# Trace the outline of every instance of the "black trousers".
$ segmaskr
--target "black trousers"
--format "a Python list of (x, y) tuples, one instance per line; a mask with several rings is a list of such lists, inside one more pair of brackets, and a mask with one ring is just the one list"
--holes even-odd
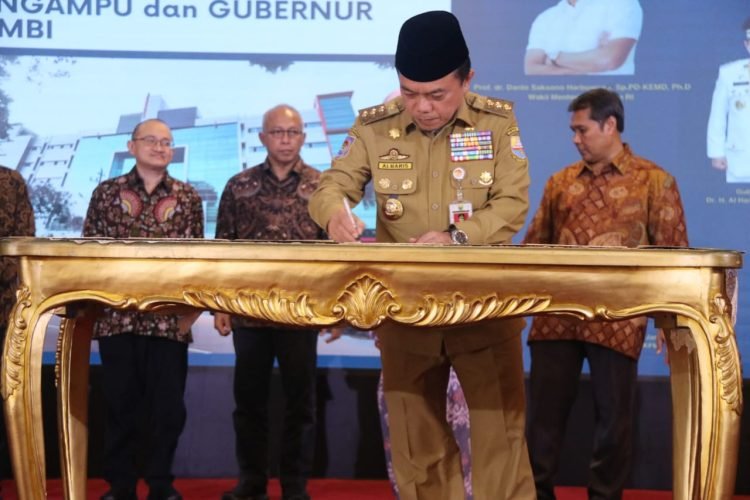
[(236, 358), (234, 377), (234, 393), (236, 408), (232, 414), (236, 436), (236, 454), (240, 471), (239, 489), (246, 494), (265, 494), (269, 471), (268, 444), (270, 382), (275, 358), (278, 361), (285, 400), (285, 407), (280, 468), (280, 479), (283, 496), (306, 494), (306, 485), (312, 471), (314, 452), (316, 413), (316, 393), (317, 331), (303, 330), (287, 330), (272, 328), (235, 328), (233, 335)]
[(568, 417), (578, 389), (580, 374), (584, 358), (588, 359), (595, 410), (594, 440), (590, 468), (588, 491), (590, 499), (620, 499), (625, 484), (629, 476), (632, 456), (632, 434), (637, 382), (637, 361), (614, 351), (591, 343), (576, 341), (531, 341), (530, 396), (528, 414), (528, 447), (539, 500), (554, 499), (553, 482), (558, 469), (561, 448)]
[(130, 334), (122, 334), (98, 339), (103, 373), (102, 383), (106, 408), (106, 427), (104, 461), (104, 477), (114, 489), (134, 489), (138, 478), (136, 467), (136, 451), (141, 449), (137, 440), (139, 423), (145, 423), (145, 448), (144, 477), (152, 490), (168, 488), (174, 479), (171, 469), (179, 437), (185, 425), (186, 413), (184, 398), (187, 370), (187, 344), (162, 338)]

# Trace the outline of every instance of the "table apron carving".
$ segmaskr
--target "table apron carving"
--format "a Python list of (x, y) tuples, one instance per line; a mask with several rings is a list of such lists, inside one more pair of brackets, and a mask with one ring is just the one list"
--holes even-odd
[(0, 254), (19, 257), (21, 283), (8, 328), (0, 376), (15, 474), (21, 499), (46, 497), (40, 387), (41, 357), (46, 326), (52, 313), (65, 311), (57, 351), (58, 418), (60, 422), (61, 462), (66, 498), (85, 498), (86, 476), (88, 362), (94, 313), (103, 307), (155, 312), (189, 308), (222, 311), (288, 325), (322, 327), (346, 323), (361, 329), (375, 329), (387, 321), (417, 327), (447, 327), (495, 319), (543, 314), (568, 314), (583, 319), (616, 320), (650, 314), (671, 330), (669, 346), (673, 407), (674, 496), (678, 499), (719, 499), (733, 495), (738, 451), (739, 421), (742, 410), (742, 372), (732, 322), (731, 294), (727, 285), (727, 271), (742, 267), (741, 253), (715, 250), (534, 247), (456, 247), (306, 243), (265, 243), (210, 241), (114, 241), (11, 238), (0, 241)]

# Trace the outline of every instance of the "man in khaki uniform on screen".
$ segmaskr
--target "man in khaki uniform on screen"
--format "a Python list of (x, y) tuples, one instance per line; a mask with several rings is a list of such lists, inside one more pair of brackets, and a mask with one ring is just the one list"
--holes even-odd
[[(433, 11), (410, 18), (401, 28), (396, 55), (401, 97), (361, 111), (331, 168), (324, 173), (309, 205), (310, 214), (338, 242), (355, 242), (365, 227), (361, 220), (348, 214), (343, 202), (356, 204), (363, 198), (365, 185), (372, 180), (377, 203), (376, 241), (383, 242), (447, 244), (478, 244), (508, 243), (523, 225), (527, 211), (528, 166), (511, 102), (469, 93), (473, 73), (468, 50), (457, 19), (449, 12)], [(448, 329), (420, 329), (388, 324), (379, 329), (385, 393), (395, 474), (401, 499), (455, 499), (464, 497), (459, 451), (445, 417), (445, 398), (450, 366), (454, 367), (465, 393), (470, 412), (473, 492), (475, 500), (532, 499), (535, 495), (524, 435), (525, 415), (524, 384), (520, 334), (524, 320), (514, 319)]]

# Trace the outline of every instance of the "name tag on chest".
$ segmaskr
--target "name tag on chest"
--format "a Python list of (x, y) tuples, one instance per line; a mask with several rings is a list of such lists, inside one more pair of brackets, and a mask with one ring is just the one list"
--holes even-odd
[(384, 162), (380, 161), (382, 162), (378, 162), (378, 169), (385, 170), (409, 170), (413, 169), (413, 162)]

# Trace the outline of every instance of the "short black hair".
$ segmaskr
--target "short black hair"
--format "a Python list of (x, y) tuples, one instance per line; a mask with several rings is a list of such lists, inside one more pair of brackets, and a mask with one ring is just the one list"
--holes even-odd
[(568, 106), (568, 111), (572, 112), (589, 109), (591, 119), (599, 123), (601, 127), (610, 116), (614, 116), (617, 124), (617, 129), (621, 134), (624, 130), (624, 108), (621, 100), (618, 94), (612, 91), (602, 88), (597, 88), (586, 92), (575, 98)]
[(470, 57), (467, 56), (466, 60), (455, 70), (455, 74), (461, 83), (465, 82), (468, 77), (471, 70), (471, 62)]
[(131, 140), (135, 140), (137, 138), (137, 134), (139, 130), (142, 125), (148, 122), (157, 122), (162, 124), (170, 128), (168, 124), (164, 121), (160, 119), (156, 118), (149, 118), (151, 119), (146, 119), (138, 123), (134, 128), (131, 134)]

